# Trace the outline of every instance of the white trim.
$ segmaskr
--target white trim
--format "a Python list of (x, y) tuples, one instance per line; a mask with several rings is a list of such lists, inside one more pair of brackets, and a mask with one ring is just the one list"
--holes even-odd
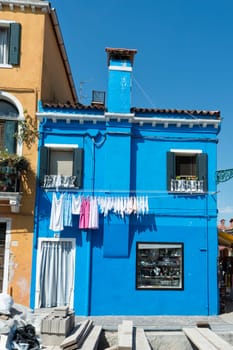
[(17, 119), (18, 120), (23, 120), (25, 119), (24, 115), (24, 111), (22, 105), (17, 98), (13, 95), (4, 91), (0, 91), (0, 99), (7, 101), (12, 104), (17, 108), (19, 115)]
[(4, 262), (3, 283), (2, 291), (3, 293), (7, 293), (8, 291), (8, 282), (9, 268), (10, 250), (11, 232), (11, 227), (12, 219), (8, 218), (0, 218), (0, 222), (2, 223), (6, 223), (6, 232), (5, 243)]
[(9, 69), (13, 68), (13, 66), (9, 64), (0, 64), (0, 68), (2, 69), (3, 68)]
[(49, 148), (62, 149), (62, 150), (65, 149), (72, 149), (80, 147), (76, 144), (45, 144), (44, 146)]
[(8, 28), (9, 27), (11, 23), (17, 23), (15, 21), (11, 20), (0, 20), (0, 27), (4, 27)]
[(132, 72), (132, 67), (124, 66), (109, 66), (109, 70), (120, 71)]
[(41, 255), (41, 245), (43, 241), (64, 241), (71, 242), (72, 244), (72, 250), (74, 265), (74, 274), (73, 287), (73, 291), (71, 297), (69, 308), (73, 310), (74, 304), (74, 290), (75, 284), (74, 286), (75, 280), (75, 247), (76, 239), (74, 238), (49, 238), (43, 237), (38, 239), (37, 259), (36, 264), (36, 281), (35, 300), (35, 308), (39, 308), (40, 287), (40, 275)]
[(52, 119), (53, 121), (62, 119), (63, 120), (65, 119), (67, 123), (71, 121), (75, 121), (76, 120), (81, 121), (85, 120), (94, 121), (94, 120), (99, 121), (105, 121), (105, 119), (104, 115), (99, 115), (81, 114), (67, 113), (45, 112), (38, 112), (40, 113), (36, 113), (36, 115), (39, 121), (41, 121), (45, 118)]
[(214, 128), (218, 128), (222, 120), (214, 119), (200, 119), (170, 118), (148, 117), (138, 117), (133, 113), (123, 113), (105, 112), (104, 115), (83, 114), (83, 113), (78, 114), (76, 113), (67, 113), (45, 112), (39, 112), (35, 114), (40, 122), (45, 119), (51, 119), (54, 123), (58, 120), (66, 120), (67, 123), (71, 121), (78, 121), (82, 123), (85, 121), (96, 123), (97, 121), (102, 122), (107, 122), (111, 119), (117, 119), (118, 123), (119, 121), (128, 119), (129, 123), (138, 123), (141, 127), (145, 124), (151, 125), (155, 127), (162, 124), (166, 128), (170, 125), (174, 125), (179, 128), (183, 125), (189, 126), (191, 128), (196, 125), (204, 127), (210, 126), (214, 126)]
[(199, 154), (204, 152), (201, 150), (185, 149), (170, 149), (170, 152), (176, 153), (189, 154)]
[(109, 112), (105, 112), (105, 117), (108, 118), (126, 119), (130, 118), (132, 121), (135, 116), (135, 114), (133, 113), (121, 113)]
[(48, 1), (36, 1), (14, 0), (1, 0), (1, 4), (8, 5), (12, 11), (14, 9), (14, 5), (22, 7), (27, 7), (31, 6), (32, 8), (36, 7), (43, 8), (50, 8), (49, 3)]

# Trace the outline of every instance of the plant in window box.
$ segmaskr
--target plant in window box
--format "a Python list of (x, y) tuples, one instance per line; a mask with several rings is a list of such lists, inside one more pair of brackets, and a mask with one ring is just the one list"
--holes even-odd
[(24, 171), (28, 170), (29, 166), (29, 161), (23, 156), (19, 156), (16, 154), (12, 154), (10, 153), (6, 150), (0, 149), (0, 165), (1, 173), (6, 174), (15, 174), (15, 173)]

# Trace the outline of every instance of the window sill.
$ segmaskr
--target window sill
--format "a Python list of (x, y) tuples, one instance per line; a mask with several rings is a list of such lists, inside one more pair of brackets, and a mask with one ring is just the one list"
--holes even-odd
[(169, 190), (168, 193), (173, 194), (178, 194), (182, 195), (186, 194), (187, 195), (203, 195), (207, 193), (203, 191), (179, 191)]
[(0, 68), (5, 68), (9, 69), (13, 68), (13, 66), (9, 64), (0, 64)]
[(0, 201), (9, 201), (9, 205), (11, 208), (11, 212), (16, 213), (18, 213), (20, 210), (20, 204), (22, 196), (22, 194), (18, 192), (0, 192)]

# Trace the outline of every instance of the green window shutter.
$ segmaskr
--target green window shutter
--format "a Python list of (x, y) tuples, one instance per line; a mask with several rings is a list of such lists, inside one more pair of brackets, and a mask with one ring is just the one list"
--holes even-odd
[(7, 149), (9, 153), (16, 153), (16, 135), (18, 123), (16, 121), (12, 121), (6, 120), (4, 124), (4, 145), (5, 149)]
[(48, 165), (49, 151), (48, 147), (42, 146), (40, 149), (40, 162), (39, 175), (39, 179), (40, 185), (43, 185), (44, 181), (44, 176), (47, 175), (48, 175)]
[(175, 153), (173, 152), (167, 152), (167, 190), (170, 191), (171, 191), (171, 179), (174, 179), (175, 177)]
[(207, 154), (203, 153), (199, 154), (198, 153), (197, 160), (197, 175), (199, 180), (204, 180), (204, 184), (203, 189), (206, 193), (208, 190), (208, 164), (207, 160), (208, 160)]
[(20, 59), (20, 50), (21, 32), (21, 25), (18, 23), (11, 23), (10, 25), (10, 29), (9, 48), (9, 64), (15, 65), (19, 65)]
[(76, 148), (74, 149), (73, 158), (73, 176), (76, 176), (76, 181), (75, 183), (76, 187), (81, 188), (82, 188), (83, 184), (83, 149), (81, 148)]

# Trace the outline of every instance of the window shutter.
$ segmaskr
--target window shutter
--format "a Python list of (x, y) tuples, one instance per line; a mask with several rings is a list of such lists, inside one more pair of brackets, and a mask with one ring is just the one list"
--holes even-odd
[(204, 180), (204, 184), (203, 189), (205, 192), (208, 190), (208, 171), (207, 154), (203, 153), (202, 153), (197, 156), (197, 175), (199, 180)]
[(19, 65), (20, 59), (20, 45), (21, 29), (21, 25), (18, 23), (11, 23), (10, 26), (10, 31), (9, 50), (9, 64), (15, 65)]
[(171, 179), (174, 179), (175, 177), (175, 153), (173, 152), (167, 152), (167, 190), (170, 191), (171, 191)]
[(43, 185), (44, 181), (44, 176), (47, 175), (48, 175), (48, 159), (49, 151), (48, 147), (42, 146), (40, 149), (40, 162), (39, 177), (40, 185)]
[(76, 148), (75, 150), (74, 148), (73, 159), (73, 176), (76, 176), (76, 179), (75, 186), (79, 188), (82, 188), (83, 184), (83, 149), (81, 148)]

